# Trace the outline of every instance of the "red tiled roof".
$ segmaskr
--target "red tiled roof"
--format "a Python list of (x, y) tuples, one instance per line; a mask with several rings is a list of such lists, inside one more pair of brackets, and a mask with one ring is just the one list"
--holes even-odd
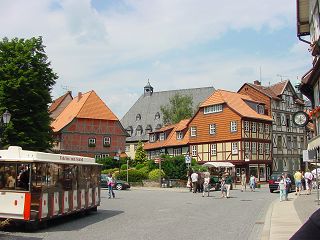
[(49, 113), (53, 112), (63, 101), (68, 95), (70, 95), (72, 99), (71, 92), (72, 91), (68, 91), (67, 93), (54, 100), (53, 101), (51, 105), (50, 104), (48, 111), (49, 109)]
[(286, 81), (282, 81), (278, 83), (272, 85), (268, 87), (271, 91), (273, 91), (276, 95), (277, 96), (281, 95), (285, 89), (289, 81), (290, 80), (284, 80)]
[(271, 98), (279, 100), (281, 99), (277, 96), (278, 95), (274, 93), (269, 87), (265, 87), (260, 85), (248, 83), (245, 83), (252, 87), (264, 94), (270, 97)]
[(68, 124), (75, 118), (99, 119), (104, 120), (118, 120), (118, 119), (102, 100), (101, 100), (93, 90), (81, 95), (80, 100), (79, 96), (74, 98), (56, 119), (52, 122), (51, 126), (52, 126), (54, 132), (58, 132)]
[(266, 115), (260, 114), (259, 114), (248, 105), (245, 101), (254, 101), (252, 98), (247, 95), (237, 93), (224, 90), (217, 90), (208, 98), (204, 102), (200, 107), (205, 107), (218, 104), (224, 103), (228, 105), (228, 106), (239, 114), (244, 117), (248, 117), (257, 119), (261, 119), (271, 121), (273, 119)]

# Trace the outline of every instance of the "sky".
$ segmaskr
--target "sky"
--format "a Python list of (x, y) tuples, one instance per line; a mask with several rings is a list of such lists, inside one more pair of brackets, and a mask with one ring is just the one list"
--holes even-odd
[(0, 36), (11, 38), (28, 38), (42, 36), (47, 56), (53, 70), (59, 77), (52, 91), (53, 100), (69, 90), (75, 96), (79, 93), (94, 90), (120, 120), (143, 93), (143, 89), (149, 80), (155, 92), (170, 90), (213, 86), (217, 89), (236, 91), (246, 82), (261, 81), (264, 86), (288, 79), (294, 84), (311, 68), (312, 59), (308, 49), (308, 44), (299, 41), (296, 35), (296, 2), (291, 0), (227, 0), (221, 1), (213, 0), (48, 0), (0, 0)]

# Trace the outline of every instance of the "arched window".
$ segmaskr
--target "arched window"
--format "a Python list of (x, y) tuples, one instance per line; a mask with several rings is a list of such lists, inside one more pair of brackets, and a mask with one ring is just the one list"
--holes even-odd
[(160, 119), (160, 113), (158, 111), (155, 115), (155, 119), (158, 120), (156, 119)]
[(140, 125), (138, 125), (136, 129), (136, 134), (137, 136), (141, 136), (143, 131), (142, 126)]
[(152, 131), (152, 126), (149, 124), (148, 124), (145, 130), (146, 132), (147, 133), (153, 132)]
[(141, 120), (141, 116), (142, 115), (138, 114), (136, 116), (136, 121), (137, 121)]

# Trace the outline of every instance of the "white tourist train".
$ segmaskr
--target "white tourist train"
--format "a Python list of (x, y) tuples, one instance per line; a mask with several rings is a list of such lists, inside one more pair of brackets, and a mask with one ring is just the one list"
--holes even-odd
[(44, 222), (49, 219), (82, 211), (96, 210), (100, 203), (100, 178), (101, 166), (95, 162), (94, 158), (70, 155), (55, 154), (24, 150), (20, 147), (16, 146), (10, 146), (8, 150), (0, 150), (0, 220), (9, 219), (16, 221), (22, 221), (36, 225), (40, 222)]

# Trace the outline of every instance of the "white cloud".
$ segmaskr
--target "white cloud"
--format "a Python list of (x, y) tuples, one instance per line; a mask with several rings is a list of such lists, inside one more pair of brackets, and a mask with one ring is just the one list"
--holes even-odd
[(278, 80), (276, 74), (289, 75), (293, 77), (303, 72), (310, 61), (302, 43), (296, 44), (281, 58), (272, 58), (272, 56), (226, 56), (221, 53), (200, 55), (200, 53), (188, 58), (169, 55), (170, 51), (177, 52), (186, 52), (195, 46), (221, 39), (228, 30), (240, 31), (253, 29), (259, 33), (263, 31), (274, 32), (289, 26), (295, 26), (295, 7), (291, 0), (258, 0), (226, 1), (162, 0), (122, 0), (123, 8), (94, 9), (89, 0), (55, 0), (49, 1), (27, 0), (1, 0), (0, 20), (3, 37), (22, 37), (43, 36), (48, 56), (54, 70), (60, 76), (53, 93), (55, 97), (63, 93), (62, 85), (70, 88), (75, 94), (79, 91), (83, 92), (94, 89), (120, 119), (143, 91), (143, 87), (149, 78), (156, 91), (181, 88), (208, 86), (236, 90), (244, 82), (259, 78), (259, 67), (262, 66), (262, 77), (274, 81)]

